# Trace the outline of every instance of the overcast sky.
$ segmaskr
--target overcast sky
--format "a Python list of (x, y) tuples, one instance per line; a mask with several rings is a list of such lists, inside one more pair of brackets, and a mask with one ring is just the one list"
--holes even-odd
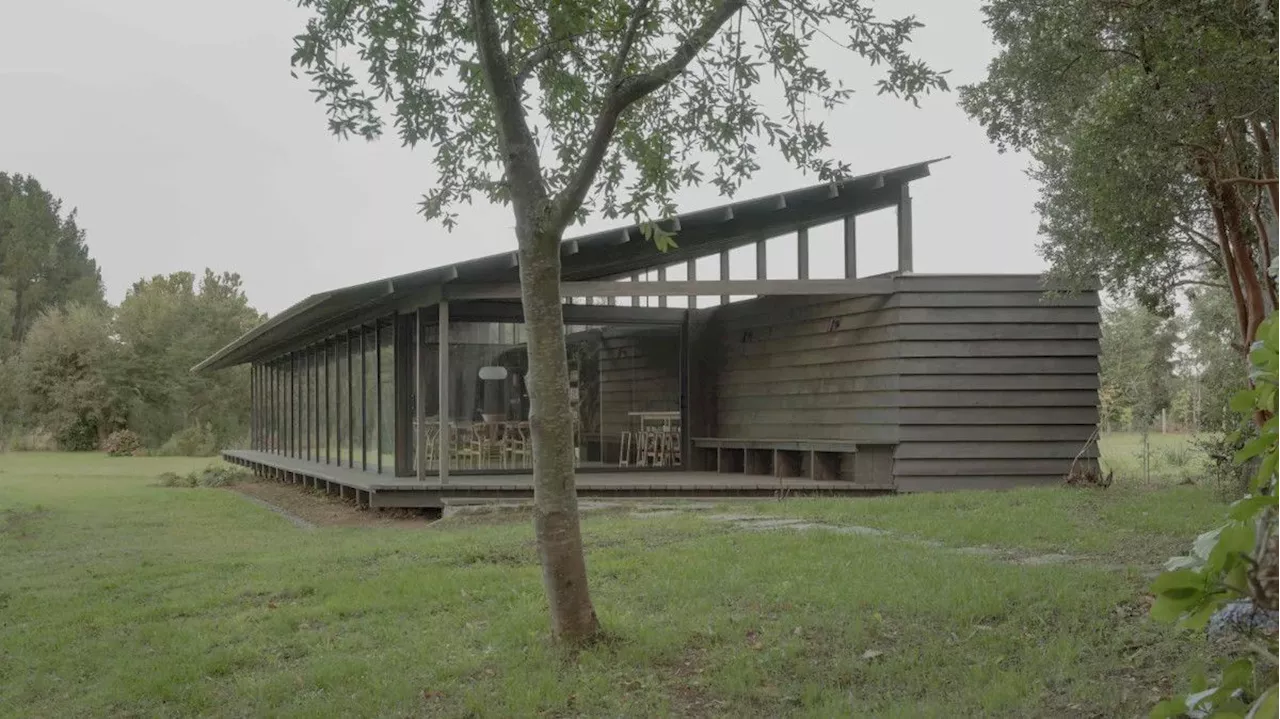
[[(394, 137), (375, 144), (338, 140), (327, 133), (322, 107), (313, 103), (306, 82), (289, 77), (292, 40), (306, 16), (286, 0), (3, 0), (0, 23), (0, 171), (30, 173), (78, 212), (91, 252), (102, 268), (109, 301), (118, 303), (131, 283), (142, 276), (208, 267), (241, 273), (252, 304), (273, 314), (316, 291), (514, 248), (513, 223), (507, 208), (465, 207), (452, 235), (416, 215), (416, 203), (430, 179), (430, 153), (403, 149)], [(873, 93), (875, 74), (850, 55), (845, 81), (860, 92), (828, 120), (834, 154), (862, 173), (945, 155), (953, 158), (934, 167), (933, 176), (913, 185), (917, 272), (1039, 272), (1044, 266), (1036, 254), (1035, 187), (1024, 175), (1025, 159), (996, 153), (980, 128), (957, 107), (954, 92), (927, 98), (920, 108)], [(916, 34), (914, 51), (936, 67), (950, 68), (953, 86), (980, 79), (994, 50), (975, 1), (916, 0), (881, 3), (884, 13), (916, 14), (927, 26)], [(893, 210), (859, 220), (861, 274), (891, 270), (895, 259)], [(744, 199), (814, 182), (770, 155), (739, 196)], [(815, 277), (838, 265), (834, 234), (814, 233)], [(711, 188), (681, 194), (682, 211), (723, 202)]]

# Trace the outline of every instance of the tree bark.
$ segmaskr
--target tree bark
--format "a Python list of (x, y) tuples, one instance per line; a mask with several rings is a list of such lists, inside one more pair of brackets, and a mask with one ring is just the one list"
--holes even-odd
[(581, 644), (593, 638), (600, 629), (589, 593), (575, 485), (572, 409), (567, 389), (569, 382), (562, 306), (559, 294), (560, 266), (559, 233), (531, 226), (529, 236), (520, 238), (520, 264), (521, 290), (528, 341), (529, 367), (528, 387), (531, 405), (532, 456), (535, 479), (535, 528), (545, 590), (550, 604), (553, 634), (569, 644)]

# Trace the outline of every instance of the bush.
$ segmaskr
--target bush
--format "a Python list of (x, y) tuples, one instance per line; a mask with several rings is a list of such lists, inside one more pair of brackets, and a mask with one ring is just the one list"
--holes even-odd
[(251, 476), (248, 472), (229, 466), (210, 465), (201, 472), (197, 481), (200, 486), (207, 487), (222, 487), (250, 480)]
[(179, 487), (183, 488), (202, 487), (223, 487), (251, 480), (252, 476), (247, 472), (230, 466), (220, 465), (211, 465), (200, 471), (181, 475), (171, 472), (166, 472), (158, 475), (156, 485), (163, 487)]
[(113, 432), (104, 440), (102, 448), (109, 456), (136, 456), (142, 451), (142, 443), (138, 434), (126, 429)]
[(58, 450), (58, 444), (54, 434), (43, 428), (36, 428), (32, 429), (14, 429), (0, 446), (0, 451), (49, 452)]
[(1233, 431), (1196, 437), (1192, 444), (1210, 459), (1206, 464), (1206, 473), (1211, 482), (1216, 495), (1220, 498), (1229, 501), (1239, 499), (1248, 493), (1249, 485), (1256, 468), (1253, 463), (1238, 463), (1234, 461), (1235, 455), (1256, 432), (1251, 422), (1245, 420)]
[(194, 487), (197, 483), (197, 476), (194, 472), (184, 476), (173, 472), (164, 472), (157, 477), (157, 485), (163, 487)]
[(96, 425), (84, 418), (79, 418), (60, 430), (57, 435), (57, 441), (60, 448), (66, 451), (92, 451), (98, 448), (98, 437)]
[(217, 439), (211, 425), (205, 424), (188, 427), (175, 433), (158, 449), (158, 454), (165, 456), (178, 456), (207, 457), (217, 455), (219, 449)]

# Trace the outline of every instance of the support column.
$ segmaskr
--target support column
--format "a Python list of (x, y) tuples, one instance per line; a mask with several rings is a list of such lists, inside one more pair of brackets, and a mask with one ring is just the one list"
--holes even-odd
[(898, 247), (898, 271), (904, 273), (909, 273), (913, 271), (913, 251), (911, 198), (909, 192), (909, 185), (902, 184), (897, 209)]
[[(657, 269), (657, 281), (662, 282), (667, 280), (667, 270), (664, 266)], [(665, 295), (659, 295), (659, 307), (668, 307), (668, 297)]]
[(425, 310), (419, 307), (415, 313), (414, 384), (415, 402), (414, 436), (413, 441), (417, 481), (426, 482), (425, 440), (425, 366)]
[(857, 260), (856, 215), (849, 215), (843, 218), (844, 275), (845, 279), (857, 279)]
[[(723, 281), (730, 279), (730, 267), (728, 250), (719, 252), (719, 279)], [(730, 300), (730, 296), (726, 294), (720, 296), (720, 305), (728, 304)]]
[(258, 412), (257, 399), (258, 395), (257, 386), (259, 376), (257, 364), (251, 364), (250, 375), (250, 435), (251, 437), (250, 448), (254, 450), (260, 449), (259, 445), (258, 426)]
[(802, 280), (809, 279), (810, 268), (809, 251), (809, 241), (808, 228), (803, 227), (798, 229), (797, 234), (797, 277)]
[[(697, 281), (697, 269), (696, 260), (691, 259), (686, 262), (686, 276), (689, 281)], [(689, 295), (687, 298), (687, 307), (690, 309), (696, 309), (697, 303), (697, 295)]]
[(761, 240), (755, 243), (756, 253), (756, 279), (761, 280), (767, 279), (767, 241)]
[(438, 395), (440, 430), (438, 434), (439, 482), (442, 487), (446, 483), (449, 473), (450, 447), (449, 412), (450, 405), (449, 358), (449, 310), (447, 300), (441, 299), (438, 306)]

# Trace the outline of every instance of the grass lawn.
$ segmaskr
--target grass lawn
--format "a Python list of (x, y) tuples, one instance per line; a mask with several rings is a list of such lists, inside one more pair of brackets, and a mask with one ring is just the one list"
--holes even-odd
[[(1100, 439), (1101, 460), (1104, 470), (1114, 471), (1114, 479), (1120, 485), (1169, 485), (1187, 481), (1199, 481), (1204, 478), (1208, 460), (1204, 453), (1193, 445), (1193, 436), (1186, 434), (1171, 434), (1149, 433), (1145, 448), (1141, 433), (1131, 432), (1103, 434)], [(1144, 472), (1144, 456), (1146, 461), (1146, 469)]]
[(584, 521), (594, 596), (611, 638), (570, 662), (546, 641), (547, 621), (531, 530), (526, 522), (302, 529), (231, 490), (153, 487), (156, 473), (201, 468), (208, 460), (112, 459), (90, 455), (0, 454), (0, 715), (16, 717), (131, 716), (413, 717), (658, 716), (761, 717), (1139, 717), (1192, 666), (1204, 643), (1148, 621), (1141, 601), (1145, 570), (1213, 523), (1222, 507), (1198, 488), (1093, 491), (1060, 489), (747, 505), (767, 512), (884, 527), (955, 544), (990, 544), (1031, 551), (1060, 548), (1096, 556), (1100, 561), (1029, 567), (932, 548), (895, 538), (795, 531), (751, 532), (690, 513), (641, 518), (626, 513), (590, 516)]

